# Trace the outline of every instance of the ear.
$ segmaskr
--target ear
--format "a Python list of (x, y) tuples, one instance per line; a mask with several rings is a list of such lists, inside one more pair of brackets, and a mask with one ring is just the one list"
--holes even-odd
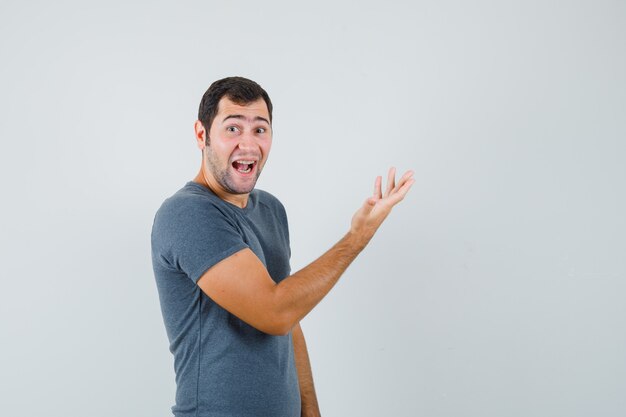
[(194, 124), (195, 137), (197, 142), (197, 147), (202, 151), (205, 147), (205, 142), (207, 135), (207, 133), (202, 123), (198, 120), (196, 120)]

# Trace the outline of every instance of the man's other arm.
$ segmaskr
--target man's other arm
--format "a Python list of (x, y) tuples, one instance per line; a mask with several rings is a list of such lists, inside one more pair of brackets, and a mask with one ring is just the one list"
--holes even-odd
[(200, 288), (214, 301), (228, 311), (259, 330), (272, 335), (285, 335), (322, 300), (335, 284), (346, 269), (367, 244), (394, 206), (402, 200), (414, 182), (412, 178), (413, 173), (409, 170), (395, 185), (395, 169), (390, 169), (386, 191), (383, 195), (381, 177), (376, 178), (373, 197), (368, 198), (352, 219), (350, 231), (329, 250), (309, 265), (276, 284), (258, 257), (248, 247), (219, 262), (206, 271), (198, 281)]
[(305, 340), (300, 324), (296, 324), (292, 331), (293, 344), (301, 398), (301, 417), (320, 417), (319, 407), (314, 386), (311, 367)]

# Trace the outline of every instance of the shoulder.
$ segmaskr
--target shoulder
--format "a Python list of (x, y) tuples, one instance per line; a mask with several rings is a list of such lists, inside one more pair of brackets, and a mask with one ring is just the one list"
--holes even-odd
[(266, 191), (258, 189), (255, 189), (253, 192), (256, 200), (255, 205), (257, 209), (257, 213), (264, 219), (268, 220), (272, 219), (279, 222), (284, 228), (288, 228), (288, 220), (286, 210), (284, 206), (278, 198)]
[(154, 227), (164, 227), (169, 229), (179, 227), (188, 223), (196, 223), (205, 220), (228, 219), (232, 217), (225, 203), (207, 189), (198, 184), (189, 182), (171, 196), (165, 200), (155, 214)]
[(207, 189), (199, 184), (188, 182), (187, 184), (165, 200), (157, 212), (183, 212), (189, 210), (219, 210), (223, 208), (224, 202)]
[(263, 205), (272, 209), (278, 209), (282, 211), (286, 211), (283, 205), (277, 197), (266, 191), (260, 189), (256, 189), (252, 192), (255, 194), (258, 204)]

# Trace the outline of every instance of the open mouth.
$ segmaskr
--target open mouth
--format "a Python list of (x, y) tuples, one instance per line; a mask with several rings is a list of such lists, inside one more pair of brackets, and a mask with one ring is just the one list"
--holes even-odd
[(251, 172), (254, 168), (257, 163), (257, 161), (251, 160), (237, 160), (232, 163), (233, 168), (237, 171), (242, 174), (247, 174)]

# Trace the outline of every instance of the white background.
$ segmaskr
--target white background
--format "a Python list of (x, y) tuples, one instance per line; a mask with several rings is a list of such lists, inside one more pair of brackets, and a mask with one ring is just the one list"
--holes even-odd
[(0, 7), (0, 185), (2, 190), (0, 320), (1, 415), (11, 416), (167, 416), (174, 400), (174, 373), (150, 262), (150, 232), (154, 214), (162, 201), (195, 176), (200, 163), (192, 128), (201, 96), (213, 80), (236, 74), (254, 79), (268, 91), (275, 105), (273, 152), (258, 185), (282, 199), (290, 218), (294, 272), (316, 258), (346, 232), (352, 214), (370, 193), (374, 179), (391, 165), (416, 171), (416, 185), (327, 298), (303, 322), (323, 416), (626, 416), (626, 219), (626, 4), (621, 1), (486, 1), (180, 2), (23, 2), (2, 0)]

